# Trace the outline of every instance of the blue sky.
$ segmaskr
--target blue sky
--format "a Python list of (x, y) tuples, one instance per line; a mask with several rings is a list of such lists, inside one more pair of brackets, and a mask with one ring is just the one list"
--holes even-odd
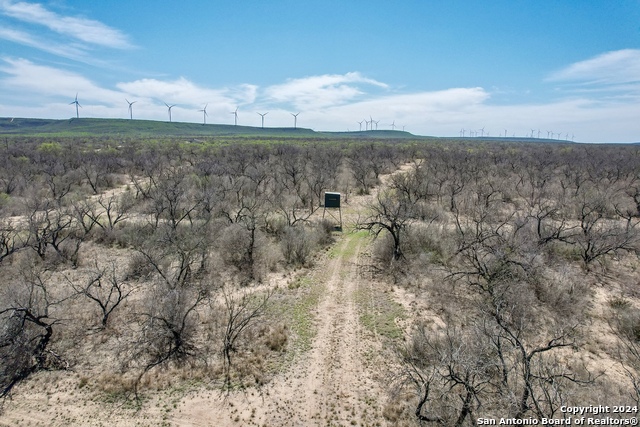
[(360, 130), (359, 122), (372, 117), (379, 129), (391, 129), (392, 124), (415, 134), (445, 136), (476, 134), (557, 137), (587, 142), (640, 142), (640, 0), (569, 0), (405, 1), (270, 1), (82, 1), (60, 0), (38, 2), (0, 0), (0, 117), (68, 118), (76, 115), (72, 100), (78, 92), (81, 117), (127, 118), (129, 113), (126, 99), (133, 102), (134, 119), (169, 120), (165, 103), (171, 104), (173, 121), (203, 122), (203, 106), (207, 105), (207, 123), (233, 124), (233, 111), (238, 107), (238, 124), (260, 127), (260, 113), (264, 113), (266, 127), (294, 126), (291, 113), (299, 113), (297, 126), (332, 131)]

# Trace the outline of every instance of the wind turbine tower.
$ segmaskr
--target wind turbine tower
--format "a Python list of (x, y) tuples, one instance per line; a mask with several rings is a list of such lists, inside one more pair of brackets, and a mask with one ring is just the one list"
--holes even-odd
[(71, 105), (75, 104), (76, 108), (76, 117), (79, 118), (79, 111), (78, 109), (79, 107), (82, 108), (78, 101), (78, 94), (76, 94), (75, 99), (74, 101), (69, 104), (70, 105)]
[(262, 122), (262, 128), (264, 128), (264, 116), (265, 116), (269, 113), (267, 112), (265, 113), (256, 113), (259, 114), (261, 116)]
[(237, 126), (238, 112), (238, 106), (234, 112), (231, 112), (231, 114), (234, 114), (234, 126)]
[(208, 102), (202, 110), (198, 110), (199, 112), (203, 112), (203, 125), (206, 125), (206, 118), (208, 115), (206, 109), (208, 105)]
[(362, 124), (364, 121), (365, 120), (357, 122), (359, 123), (359, 131), (363, 130), (360, 128), (362, 128)]
[(299, 112), (295, 114), (294, 113), (290, 113), (294, 118), (294, 129), (297, 129), (297, 117), (300, 113)]
[(176, 105), (168, 105), (165, 101), (165, 105), (168, 109), (169, 122), (172, 122), (172, 118), (171, 109)]
[(394, 120), (391, 125), (392, 130), (395, 130), (396, 125), (395, 124), (395, 120)]
[(129, 106), (128, 107), (130, 118), (132, 121), (132, 105), (138, 101), (129, 102), (125, 97), (125, 99)]

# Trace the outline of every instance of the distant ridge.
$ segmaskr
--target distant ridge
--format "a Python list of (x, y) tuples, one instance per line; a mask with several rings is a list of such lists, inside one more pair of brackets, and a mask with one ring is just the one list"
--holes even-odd
[(407, 132), (395, 131), (337, 132), (317, 132), (313, 130), (304, 128), (291, 128), (259, 127), (219, 124), (203, 124), (179, 122), (166, 122), (146, 120), (84, 118), (73, 118), (64, 120), (54, 119), (10, 118), (0, 118), (0, 135), (68, 136), (86, 136), (90, 135), (143, 137), (162, 136), (182, 136), (186, 137), (205, 136), (248, 136), (318, 138), (395, 138), (421, 138)]
[(478, 143), (488, 142), (497, 143), (534, 143), (573, 144), (569, 141), (552, 139), (519, 137), (443, 137), (417, 135), (404, 131), (394, 130), (352, 131), (344, 132), (316, 131), (307, 128), (277, 127), (259, 127), (224, 124), (209, 124), (182, 122), (167, 122), (151, 120), (102, 118), (39, 119), (35, 118), (6, 118), (0, 118), (0, 135), (51, 137), (70, 137), (93, 136), (161, 138), (159, 137), (240, 137), (335, 139), (368, 140), (373, 139), (426, 141)]

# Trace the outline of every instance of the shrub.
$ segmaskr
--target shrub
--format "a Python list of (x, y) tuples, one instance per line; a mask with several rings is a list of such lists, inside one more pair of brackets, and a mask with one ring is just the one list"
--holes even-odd
[(317, 240), (315, 233), (309, 232), (305, 227), (287, 227), (283, 234), (281, 242), (282, 251), (287, 264), (302, 265), (307, 265), (310, 256), (316, 244)]
[(325, 246), (332, 244), (334, 241), (333, 232), (335, 227), (333, 222), (327, 219), (323, 219), (316, 223), (317, 231), (317, 235), (318, 239), (317, 241), (318, 245)]
[(146, 258), (145, 256), (139, 253), (134, 253), (131, 257), (129, 262), (125, 276), (125, 280), (136, 280), (143, 279), (147, 278), (153, 273), (154, 269), (150, 262)]

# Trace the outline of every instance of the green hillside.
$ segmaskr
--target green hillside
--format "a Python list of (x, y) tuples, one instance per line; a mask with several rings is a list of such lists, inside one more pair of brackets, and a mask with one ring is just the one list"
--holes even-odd
[(87, 136), (92, 135), (142, 137), (167, 136), (195, 137), (216, 136), (260, 137), (321, 138), (377, 138), (392, 139), (417, 138), (408, 132), (394, 131), (333, 132), (317, 132), (310, 129), (300, 128), (265, 128), (216, 124), (204, 124), (177, 122), (165, 122), (145, 120), (110, 119), (84, 118), (63, 120), (18, 118), (0, 118), (0, 134), (5, 135), (62, 136)]
[(325, 132), (304, 128), (289, 128), (239, 126), (223, 124), (206, 124), (144, 120), (85, 118), (74, 118), (62, 120), (52, 119), (18, 118), (6, 118), (0, 118), (0, 136), (31, 137), (99, 137), (122, 138), (233, 138), (295, 139), (362, 140), (413, 141), (452, 142), (461, 142), (477, 144), (492, 143), (539, 143), (572, 144), (568, 141), (519, 137), (443, 137), (415, 135), (405, 131), (387, 130), (341, 132)]

